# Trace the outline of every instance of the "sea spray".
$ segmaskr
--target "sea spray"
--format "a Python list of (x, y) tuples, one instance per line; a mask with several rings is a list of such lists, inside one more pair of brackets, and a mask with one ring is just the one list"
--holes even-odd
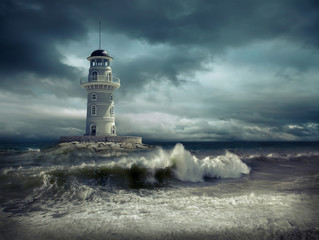
[(238, 178), (243, 174), (249, 174), (250, 170), (246, 164), (242, 162), (238, 156), (230, 152), (226, 152), (225, 155), (221, 155), (216, 157), (210, 157), (208, 156), (201, 160), (186, 150), (182, 144), (177, 144), (171, 152), (165, 151), (161, 148), (159, 148), (151, 153), (147, 156), (139, 156), (123, 157), (117, 162), (113, 162), (107, 165), (114, 167), (118, 166), (129, 169), (136, 168), (148, 170), (147, 180), (151, 182), (157, 182), (157, 176), (165, 170), (168, 175), (172, 175), (181, 181), (198, 182), (202, 182), (206, 178)]
[[(202, 182), (208, 178), (239, 178), (243, 174), (249, 174), (249, 169), (245, 163), (243, 163), (237, 155), (227, 152), (223, 155), (212, 157), (207, 155), (204, 159), (199, 159), (184, 148), (183, 144), (177, 144), (171, 151), (165, 150), (159, 147), (148, 152), (141, 152), (111, 159), (106, 156), (104, 162), (100, 157), (100, 161), (91, 163), (87, 160), (78, 165), (75, 160), (73, 165), (57, 165), (47, 169), (42, 169), (41, 175), (43, 179), (45, 187), (41, 189), (42, 193), (57, 196), (62, 192), (63, 195), (68, 194), (73, 198), (76, 194), (76, 189), (80, 186), (96, 187), (100, 189), (104, 189), (108, 191), (114, 188), (119, 188), (123, 189), (130, 188), (138, 188), (164, 186), (173, 184), (174, 179), (187, 182)], [(97, 156), (91, 156), (95, 161)], [(82, 195), (79, 191), (78, 196)], [(65, 190), (70, 193), (64, 193)]]
[[(185, 148), (181, 145), (158, 143), (159, 147), (141, 151), (119, 153), (112, 149), (105, 151), (90, 150), (89, 147), (71, 144), (38, 151), (28, 151), (28, 147), (36, 148), (36, 145), (29, 146), (24, 145), (22, 150), (6, 150), (0, 153), (0, 202), (1, 208), (0, 221), (2, 228), (0, 239), (102, 239), (106, 236), (110, 239), (200, 239), (319, 239), (318, 224), (318, 160), (318, 143), (313, 143), (298, 149), (299, 143), (289, 143), (289, 147), (282, 149), (288, 143), (271, 143), (262, 146), (258, 143), (213, 143), (184, 143)], [(250, 172), (246, 164), (253, 170), (253, 176), (240, 179), (216, 180), (207, 178), (239, 177)], [(192, 184), (188, 181), (199, 181)]]
[(226, 154), (215, 157), (205, 157), (204, 159), (200, 160), (193, 156), (190, 152), (186, 150), (182, 144), (177, 144), (172, 152), (170, 156), (171, 161), (176, 165), (174, 172), (177, 178), (182, 181), (199, 182), (203, 181), (205, 177), (214, 178), (239, 178), (243, 174), (249, 174), (250, 170), (246, 164), (242, 162), (238, 156), (227, 151)]
[[(107, 157), (96, 153), (81, 151), (74, 153), (69, 150), (66, 154), (62, 154), (58, 151), (50, 152), (51, 154), (39, 152), (41, 155), (35, 158), (36, 166), (12, 167), (3, 168), (1, 172), (2, 180), (1, 188), (8, 189), (19, 189), (30, 190), (34, 189), (34, 193), (37, 198), (47, 199), (54, 198), (81, 199), (95, 195), (100, 191), (111, 191), (114, 189), (140, 188), (169, 186), (174, 185), (175, 180), (189, 182), (202, 182), (209, 178), (239, 178), (243, 174), (249, 174), (250, 171), (246, 164), (235, 154), (227, 152), (223, 155), (215, 156), (207, 156), (200, 159), (193, 155), (185, 149), (182, 144), (176, 144), (172, 150), (166, 150), (160, 147), (155, 148), (150, 151), (133, 153), (126, 156), (114, 157)], [(37, 166), (40, 162), (43, 165)]]

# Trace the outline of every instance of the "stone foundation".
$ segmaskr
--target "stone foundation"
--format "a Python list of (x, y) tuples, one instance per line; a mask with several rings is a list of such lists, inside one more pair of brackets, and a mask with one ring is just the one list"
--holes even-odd
[(63, 136), (61, 137), (60, 138), (60, 143), (71, 142), (105, 142), (124, 143), (142, 144), (142, 137), (130, 136)]

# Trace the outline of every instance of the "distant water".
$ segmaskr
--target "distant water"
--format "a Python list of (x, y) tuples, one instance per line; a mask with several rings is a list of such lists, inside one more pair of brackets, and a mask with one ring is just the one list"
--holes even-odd
[(319, 239), (319, 142), (290, 143), (276, 142), (265, 143), (257, 142), (242, 142), (166, 143), (153, 143), (157, 148), (131, 153), (97, 153), (85, 150), (76, 150), (71, 147), (65, 148), (57, 148), (55, 143), (0, 144), (0, 239)]

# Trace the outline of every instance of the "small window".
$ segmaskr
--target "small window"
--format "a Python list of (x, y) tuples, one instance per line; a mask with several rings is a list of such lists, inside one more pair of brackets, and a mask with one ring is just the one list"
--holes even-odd
[(92, 72), (92, 79), (93, 81), (97, 81), (98, 79), (98, 75), (96, 71)]
[(112, 82), (112, 74), (110, 72), (107, 76), (107, 80), (110, 82)]
[(110, 101), (113, 101), (113, 95), (111, 93), (110, 97)]
[(92, 93), (91, 98), (92, 101), (96, 101), (97, 99), (97, 94), (96, 93)]
[(93, 105), (91, 107), (91, 115), (96, 115), (96, 111), (97, 113), (96, 108), (96, 107), (97, 106)]
[(111, 107), (110, 110), (110, 115), (113, 116), (114, 114), (114, 107)]

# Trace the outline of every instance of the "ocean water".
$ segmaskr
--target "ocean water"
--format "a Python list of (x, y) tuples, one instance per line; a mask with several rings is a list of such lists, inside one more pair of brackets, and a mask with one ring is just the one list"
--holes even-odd
[(0, 144), (0, 239), (235, 239), (319, 239), (319, 143), (313, 142), (293, 143), (229, 142), (206, 142), (204, 143), (153, 143), (156, 147), (148, 150), (129, 152), (96, 153), (92, 151), (58, 147), (53, 143)]

